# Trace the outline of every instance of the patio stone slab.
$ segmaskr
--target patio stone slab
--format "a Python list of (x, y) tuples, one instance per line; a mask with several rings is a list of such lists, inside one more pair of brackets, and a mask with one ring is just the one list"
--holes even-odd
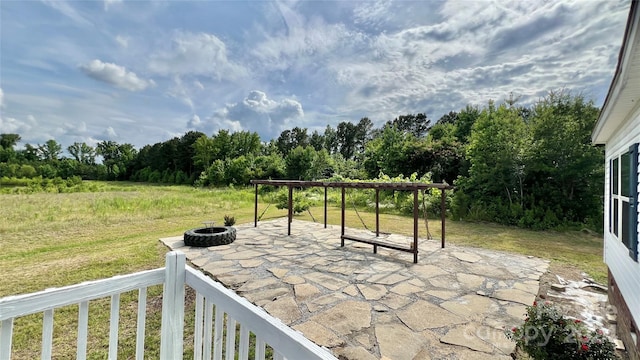
[(483, 258), (475, 254), (463, 252), (452, 252), (452, 255), (456, 257), (458, 259), (465, 262), (474, 263), (479, 261)]
[(294, 290), (295, 295), (297, 299), (301, 300), (305, 300), (309, 298), (313, 298), (316, 295), (320, 293), (320, 290), (316, 287), (312, 285), (308, 284), (297, 284), (299, 285), (295, 285)]
[(348, 359), (353, 360), (374, 360), (379, 359), (362, 347), (355, 347), (351, 346), (344, 348), (337, 348), (335, 351), (336, 355), (340, 356), (340, 358)]
[(301, 317), (301, 312), (294, 298), (289, 296), (287, 297), (279, 298), (272, 302), (268, 303), (264, 305), (264, 309), (270, 314), (280, 319), (283, 323), (287, 324), (291, 324), (297, 320)]
[(358, 284), (357, 287), (362, 294), (366, 300), (377, 300), (381, 298), (388, 293), (387, 288), (381, 285), (373, 284), (374, 285)]
[(423, 300), (419, 300), (402, 311), (398, 312), (398, 316), (402, 321), (405, 324), (414, 331), (420, 331), (429, 328), (439, 328), (445, 326), (450, 326), (456, 324), (463, 323), (465, 320), (461, 317), (438, 306)]
[(440, 340), (443, 343), (461, 346), (469, 348), (473, 350), (488, 353), (492, 353), (493, 349), (491, 345), (488, 344), (476, 335), (477, 329), (475, 325), (467, 324), (455, 327), (448, 331)]
[(313, 321), (309, 321), (295, 326), (293, 328), (303, 333), (303, 335), (317, 344), (322, 346), (329, 347), (335, 347), (343, 344), (345, 340), (343, 340), (337, 336), (331, 331), (325, 327), (318, 323)]
[(477, 295), (466, 295), (462, 297), (439, 304), (441, 307), (464, 318), (479, 320), (483, 319), (487, 312), (497, 310), (498, 306), (491, 299)]
[(345, 301), (311, 318), (318, 323), (331, 328), (339, 335), (347, 335), (371, 325), (371, 306), (368, 302), (360, 301)]
[(420, 351), (423, 347), (427, 345), (425, 339), (418, 334), (412, 331), (402, 324), (397, 323), (393, 324), (384, 324), (375, 326), (375, 331), (376, 339), (379, 345), (381, 356), (391, 359), (413, 359)]
[(531, 293), (518, 289), (513, 288), (511, 289), (500, 289), (495, 291), (492, 296), (497, 299), (514, 302), (526, 305), (531, 305), (535, 299), (535, 295)]
[[(502, 327), (518, 325), (522, 322), (525, 306), (532, 303), (539, 286), (538, 280), (548, 267), (548, 261), (502, 252), (451, 245), (442, 250), (439, 240), (419, 239), (419, 264), (413, 264), (411, 254), (382, 249), (374, 255), (371, 246), (352, 242), (340, 247), (340, 227), (294, 220), (291, 226), (291, 236), (287, 236), (287, 218), (263, 221), (255, 228), (252, 223), (237, 226), (237, 240), (229, 245), (206, 248), (185, 247), (181, 235), (160, 240), (168, 247), (185, 252), (189, 261), (224, 285), (292, 327), (320, 345), (326, 347), (342, 359), (368, 360), (373, 359), (508, 359), (514, 345), (503, 336)], [(409, 245), (414, 239), (397, 234), (381, 235), (379, 240)], [(366, 230), (347, 229), (348, 233), (361, 237), (376, 237)]]

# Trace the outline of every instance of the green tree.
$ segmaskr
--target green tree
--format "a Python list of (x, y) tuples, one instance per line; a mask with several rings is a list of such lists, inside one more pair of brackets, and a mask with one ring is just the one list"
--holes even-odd
[[(194, 143), (199, 139), (206, 136), (204, 133), (196, 131), (187, 131), (180, 139), (177, 148), (177, 163), (180, 171), (182, 171), (188, 179), (196, 169), (194, 161), (195, 152)], [(185, 183), (182, 175), (180, 175), (180, 179), (181, 183)], [(176, 173), (176, 179), (178, 176)]]
[(95, 159), (96, 153), (94, 148), (88, 145), (84, 142), (80, 143), (81, 142), (76, 142), (71, 145), (67, 147), (67, 151), (72, 155), (75, 160), (82, 164), (91, 165), (95, 164)]
[[(462, 212), (468, 212), (469, 208), (480, 209), (483, 220), (487, 220), (514, 224), (518, 221), (523, 212), (524, 190), (523, 186), (524, 176), (524, 156), (528, 142), (525, 124), (515, 108), (508, 107), (503, 104), (497, 107), (492, 102), (483, 110), (473, 127), (466, 155), (470, 164), (469, 175), (458, 180), (458, 206), (466, 208)], [(471, 199), (469, 203), (465, 200), (467, 196)]]
[(219, 131), (213, 138), (213, 142), (214, 146), (213, 151), (214, 159), (218, 159), (223, 160), (227, 158), (232, 155), (233, 145), (231, 135), (229, 131), (224, 129)]
[(306, 147), (298, 146), (289, 152), (285, 159), (286, 166), (287, 178), (298, 180), (311, 180), (313, 175), (309, 169), (312, 169), (313, 163), (316, 153), (312, 147), (308, 146)]
[(334, 171), (334, 164), (333, 160), (329, 154), (325, 149), (321, 149), (320, 151), (316, 151), (309, 172), (308, 177), (312, 180), (314, 180), (331, 177)]
[(366, 147), (366, 143), (372, 139), (372, 134), (373, 124), (371, 120), (367, 117), (363, 117), (358, 123), (356, 127), (355, 141), (356, 153), (360, 154), (364, 153)]
[(316, 151), (321, 151), (319, 150), (324, 149), (325, 143), (324, 145), (325, 140), (323, 135), (322, 135), (316, 130), (314, 130), (309, 140), (309, 145), (313, 147)]
[(40, 159), (44, 161), (53, 162), (57, 161), (62, 152), (62, 147), (55, 139), (51, 139), (47, 141), (42, 145), (38, 145), (37, 151)]
[(13, 161), (16, 157), (16, 153), (14, 149), (15, 145), (20, 141), (21, 137), (17, 134), (4, 133), (0, 135), (0, 163), (4, 163)]
[(0, 148), (9, 149), (13, 149), (21, 139), (20, 135), (19, 134), (7, 133), (3, 133), (1, 134), (0, 135)]
[(451, 184), (461, 175), (466, 176), (468, 173), (468, 162), (465, 158), (465, 145), (460, 142), (456, 136), (457, 128), (454, 121), (450, 122), (439, 122), (430, 129), (427, 138), (423, 163), (428, 164), (428, 170), (432, 175), (433, 182), (446, 182)]
[(603, 149), (591, 145), (591, 133), (599, 114), (599, 109), (581, 95), (573, 96), (570, 92), (560, 91), (550, 93), (533, 106), (529, 124), (531, 131), (531, 145), (526, 154), (526, 164), (527, 172), (525, 184), (529, 190), (527, 200), (530, 210), (526, 221), (539, 224), (543, 227), (549, 227), (568, 222), (599, 222), (602, 217), (601, 193), (603, 185), (603, 172), (604, 156)]
[(381, 134), (368, 143), (365, 152), (365, 157), (364, 166), (370, 178), (375, 178), (382, 172), (392, 177), (402, 174), (410, 174), (414, 172), (415, 165), (410, 162), (410, 155), (415, 149), (418, 144), (417, 140), (412, 133), (405, 132), (392, 125), (388, 124), (384, 126)]
[(414, 114), (401, 115), (391, 121), (388, 121), (386, 125), (389, 126), (394, 126), (402, 132), (410, 134), (417, 138), (421, 138), (425, 136), (429, 128), (430, 121), (424, 113), (420, 113)]
[(255, 156), (259, 154), (261, 150), (261, 144), (260, 137), (257, 132), (239, 131), (231, 134), (231, 140), (232, 146), (231, 157), (246, 156)]
[(348, 160), (353, 158), (356, 152), (356, 138), (358, 134), (358, 129), (353, 123), (349, 122), (342, 122), (338, 124), (336, 134), (338, 147), (340, 153), (344, 158)]
[(215, 146), (214, 139), (206, 136), (202, 136), (196, 140), (193, 144), (194, 153), (193, 158), (194, 164), (199, 168), (204, 169), (208, 169), (214, 160), (216, 155), (215, 152)]
[(330, 154), (334, 154), (338, 151), (339, 147), (337, 134), (335, 129), (330, 126), (331, 125), (327, 125), (324, 132), (324, 147), (329, 153)]
[(103, 157), (103, 163), (106, 167), (106, 175), (108, 180), (124, 180), (130, 178), (133, 173), (133, 161), (136, 159), (137, 153), (136, 149), (130, 144), (124, 144), (120, 145), (114, 141), (105, 141), (107, 140), (99, 142), (96, 146), (96, 153)]

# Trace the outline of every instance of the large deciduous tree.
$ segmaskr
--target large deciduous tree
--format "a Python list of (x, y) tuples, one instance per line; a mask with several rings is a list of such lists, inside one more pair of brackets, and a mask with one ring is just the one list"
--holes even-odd
[(47, 141), (42, 145), (38, 145), (38, 154), (40, 158), (45, 161), (53, 162), (58, 160), (62, 152), (62, 147), (55, 139), (51, 139)]
[(591, 145), (591, 133), (597, 119), (599, 111), (591, 101), (586, 101), (582, 95), (574, 96), (567, 91), (551, 92), (533, 106), (529, 119), (529, 124), (531, 135), (531, 145), (526, 154), (526, 177), (525, 182), (528, 189), (527, 201), (531, 210), (525, 220), (533, 224), (546, 223), (546, 227), (568, 222), (600, 222), (602, 205), (601, 200), (601, 191), (603, 184), (603, 149)]
[(336, 136), (340, 154), (347, 160), (352, 159), (355, 154), (356, 150), (356, 139), (358, 132), (357, 126), (350, 122), (340, 122), (337, 127)]
[(516, 108), (508, 107), (503, 104), (497, 107), (491, 101), (488, 106), (483, 110), (473, 126), (467, 151), (467, 158), (470, 163), (469, 176), (460, 179), (458, 183), (460, 192), (458, 195), (459, 205), (467, 211), (472, 207), (479, 210), (487, 220), (502, 222), (515, 223), (523, 213), (524, 191), (523, 185), (524, 179), (524, 159), (527, 141), (527, 129)]
[(80, 163), (87, 165), (95, 164), (95, 159), (96, 153), (94, 148), (84, 142), (80, 143), (81, 142), (76, 142), (66, 148), (70, 155), (72, 155), (74, 159)]

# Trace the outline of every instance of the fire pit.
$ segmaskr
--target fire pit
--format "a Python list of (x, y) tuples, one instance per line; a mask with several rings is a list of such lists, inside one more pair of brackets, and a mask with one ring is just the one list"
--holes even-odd
[(184, 233), (184, 242), (186, 246), (205, 247), (224, 245), (232, 243), (236, 238), (236, 228), (229, 226), (213, 226), (213, 222), (205, 222), (206, 227), (193, 229), (189, 230)]

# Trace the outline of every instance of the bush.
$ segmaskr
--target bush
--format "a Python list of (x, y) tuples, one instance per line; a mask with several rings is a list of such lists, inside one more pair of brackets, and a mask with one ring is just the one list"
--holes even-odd
[(579, 320), (564, 317), (549, 301), (541, 304), (534, 302), (533, 306), (527, 306), (527, 316), (523, 325), (504, 331), (507, 337), (516, 342), (516, 346), (523, 350), (534, 360), (553, 359), (589, 359), (593, 360), (606, 359), (617, 359), (613, 344), (604, 334), (601, 330), (591, 331)]
[[(298, 192), (294, 192), (293, 197), (293, 209), (294, 214), (299, 214), (303, 212), (308, 210), (312, 204), (310, 200), (305, 193)], [(277, 194), (276, 200), (276, 208), (281, 210), (284, 209), (288, 209), (288, 191), (282, 191)]]
[(224, 226), (225, 226), (229, 227), (234, 225), (236, 221), (234, 216), (224, 215)]

